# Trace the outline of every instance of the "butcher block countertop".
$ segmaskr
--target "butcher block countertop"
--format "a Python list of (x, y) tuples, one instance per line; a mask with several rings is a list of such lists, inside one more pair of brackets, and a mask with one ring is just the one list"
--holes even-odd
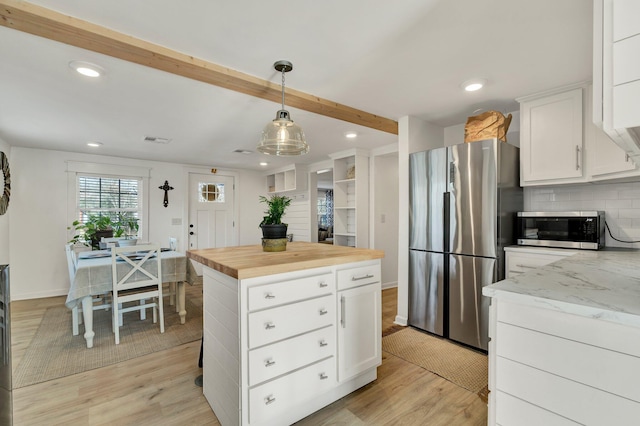
[(261, 245), (241, 246), (192, 250), (187, 251), (187, 257), (217, 271), (237, 279), (243, 279), (333, 265), (384, 258), (384, 252), (380, 250), (366, 249), (305, 242), (287, 242), (286, 251), (280, 252), (264, 252)]

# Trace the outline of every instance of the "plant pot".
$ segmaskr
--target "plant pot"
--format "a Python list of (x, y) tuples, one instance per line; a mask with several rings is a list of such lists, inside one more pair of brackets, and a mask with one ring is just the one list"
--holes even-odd
[(262, 242), (263, 251), (268, 252), (280, 252), (286, 250), (287, 238), (269, 239), (263, 237)]
[(261, 225), (264, 240), (265, 239), (282, 239), (282, 238), (286, 239), (287, 235), (287, 224), (277, 224), (275, 225)]
[(106, 238), (112, 238), (113, 236), (113, 231), (112, 229), (108, 229), (106, 230), (100, 230), (96, 231), (92, 239), (91, 240), (91, 244), (92, 248), (97, 249), (99, 249), (99, 243), (102, 239), (103, 237)]
[(118, 246), (122, 247), (125, 246), (133, 246), (137, 244), (137, 239), (133, 238), (134, 239), (122, 239), (118, 240)]

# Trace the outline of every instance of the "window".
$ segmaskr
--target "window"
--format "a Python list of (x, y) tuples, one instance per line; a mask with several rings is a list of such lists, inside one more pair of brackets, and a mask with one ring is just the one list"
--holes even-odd
[(220, 203), (225, 203), (225, 183), (210, 183), (198, 182), (199, 197), (198, 201), (201, 203), (207, 203), (211, 202)]
[(135, 221), (139, 222), (142, 217), (142, 199), (141, 195), (142, 179), (111, 176), (77, 175), (77, 219), (84, 223), (92, 216), (109, 217), (112, 222)]

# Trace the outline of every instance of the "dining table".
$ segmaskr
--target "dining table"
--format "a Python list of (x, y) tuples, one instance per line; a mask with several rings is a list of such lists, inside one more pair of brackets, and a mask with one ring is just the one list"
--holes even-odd
[[(85, 329), (84, 337), (86, 341), (87, 348), (92, 348), (95, 334), (93, 330), (93, 297), (111, 292), (113, 288), (112, 277), (112, 259), (110, 250), (96, 250), (78, 253), (75, 278), (71, 284), (65, 304), (70, 310), (81, 306)], [(176, 309), (180, 317), (181, 324), (185, 323), (186, 319), (185, 298), (185, 283), (188, 279), (187, 266), (188, 260), (184, 253), (170, 250), (163, 250), (160, 254), (163, 283), (176, 283)], [(117, 268), (131, 268), (126, 263), (122, 262)], [(150, 259), (146, 262), (152, 266), (156, 259)]]

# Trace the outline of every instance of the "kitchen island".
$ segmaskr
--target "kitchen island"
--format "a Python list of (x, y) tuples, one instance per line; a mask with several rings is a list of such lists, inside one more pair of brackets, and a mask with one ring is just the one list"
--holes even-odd
[(484, 288), (483, 294), (492, 298), (490, 311), (489, 376), (489, 424), (512, 425), (637, 424), (640, 414), (640, 389), (637, 385), (640, 368), (640, 251), (621, 250), (586, 251)]
[(260, 245), (194, 250), (188, 251), (186, 256), (204, 265), (203, 286), (204, 320), (203, 393), (222, 425), (287, 425), (299, 420), (376, 379), (377, 366), (381, 364), (381, 281), (380, 260), (384, 255), (383, 251), (300, 242), (288, 243), (285, 252), (263, 252)]

